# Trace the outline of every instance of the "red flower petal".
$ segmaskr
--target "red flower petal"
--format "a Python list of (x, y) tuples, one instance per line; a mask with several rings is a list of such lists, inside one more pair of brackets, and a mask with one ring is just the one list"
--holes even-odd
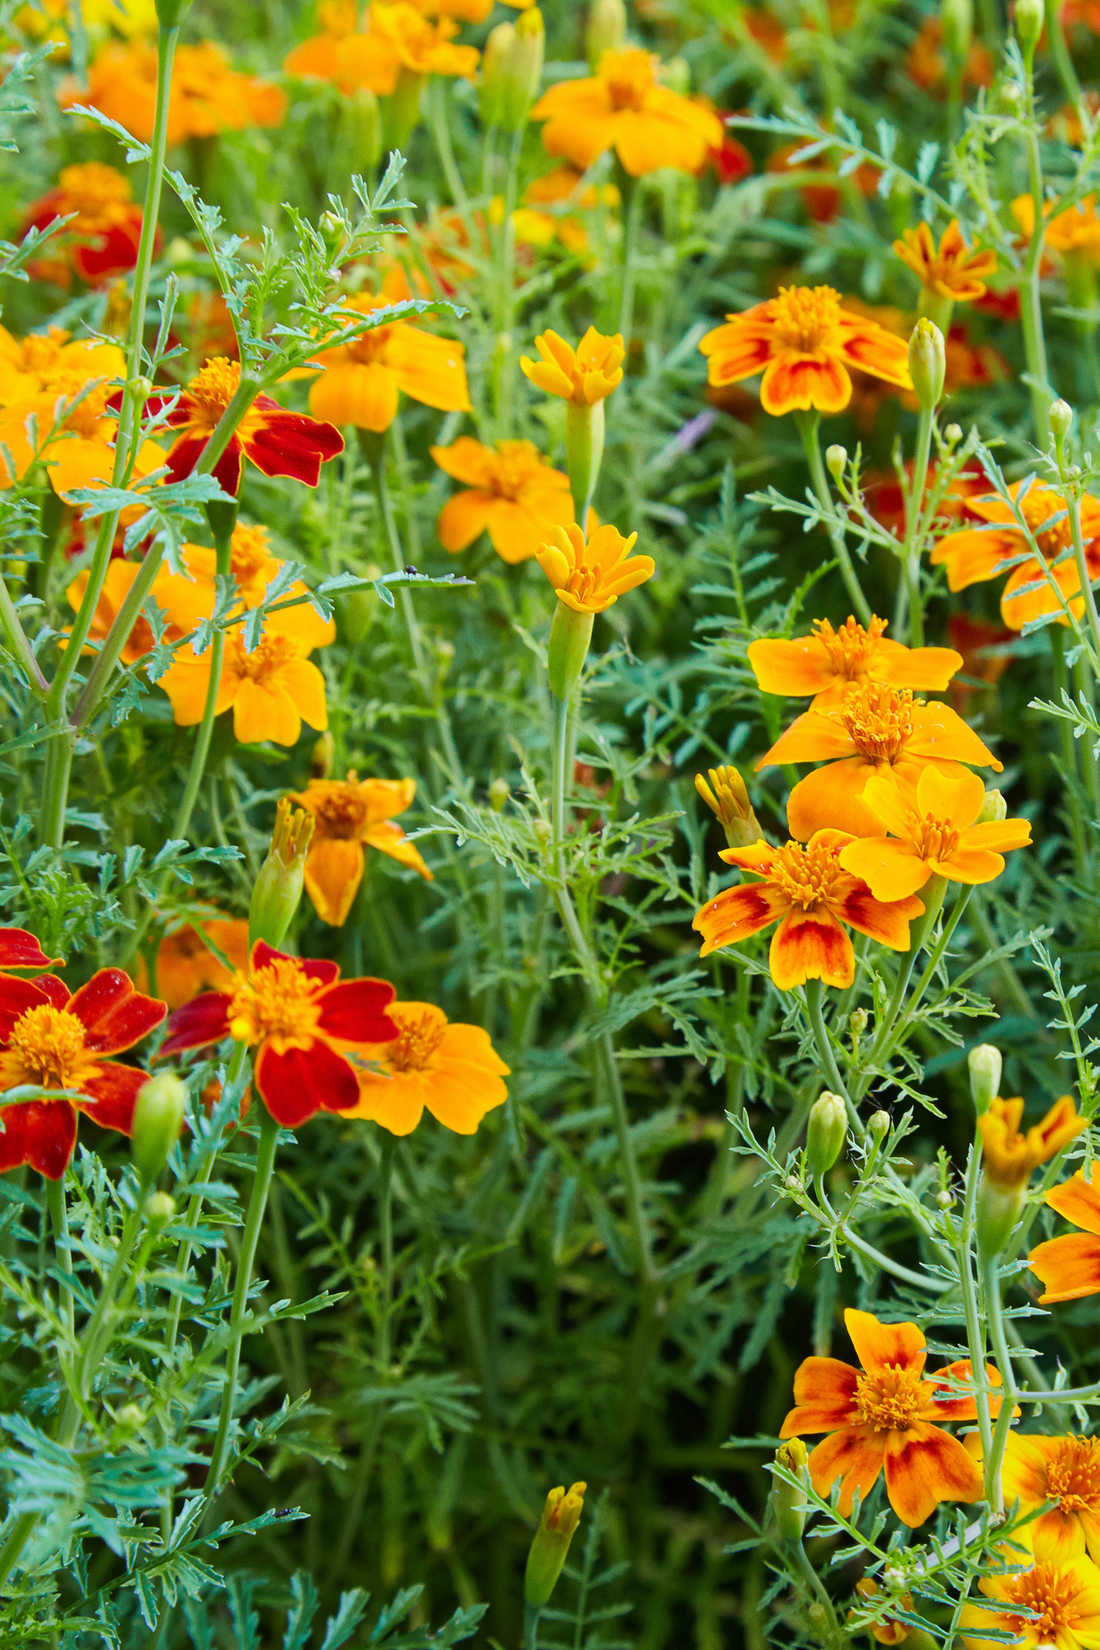
[(23, 929), (3, 927), (0, 931), (0, 968), (48, 968), (62, 963), (63, 959), (46, 957), (36, 937)]
[(325, 992), (321, 999), (319, 1026), (327, 1035), (342, 1041), (361, 1043), (385, 1043), (398, 1038), (399, 1029), (384, 1011), (395, 998), (395, 988), (388, 982), (371, 978), (361, 978), (338, 983)]
[[(172, 481), (180, 480), (192, 473), (198, 463), (208, 438), (205, 434), (184, 434), (174, 443), (168, 454), (167, 463)], [(235, 498), (239, 491), (243, 459), (240, 440), (235, 434), (230, 440), (222, 456), (214, 467), (213, 473), (223, 491)]]
[(116, 1053), (131, 1047), (162, 1022), (167, 1012), (167, 1004), (137, 992), (129, 976), (119, 969), (99, 970), (71, 999), (67, 1009), (80, 1019), (86, 1030), (85, 1045), (91, 1051), (104, 1054)]
[(28, 1009), (46, 1004), (49, 1000), (48, 996), (36, 983), (8, 975), (0, 975), (0, 1044), (6, 1043), (16, 1022)]
[(317, 1038), (308, 1050), (294, 1049), (279, 1055), (265, 1044), (256, 1063), (255, 1082), (273, 1118), (286, 1127), (296, 1127), (322, 1109), (331, 1111), (350, 1110), (357, 1105), (359, 1097), (358, 1081), (350, 1064), (327, 1044)]
[(52, 1006), (61, 1010), (67, 1009), (71, 999), (72, 994), (66, 984), (54, 975), (36, 975), (31, 983), (45, 994)]
[(0, 1137), (0, 1172), (28, 1163), (47, 1178), (57, 1180), (62, 1178), (73, 1154), (77, 1136), (77, 1111), (66, 1101), (44, 1101), (0, 1108), (0, 1115), (5, 1131)]
[(157, 1054), (158, 1059), (179, 1051), (219, 1042), (228, 1036), (228, 1010), (231, 996), (224, 992), (208, 992), (198, 995), (173, 1013), (168, 1020), (167, 1035)]
[(322, 462), (333, 458), (343, 451), (344, 443), (339, 431), (333, 425), (315, 420), (303, 414), (286, 411), (273, 403), (268, 407), (260, 405), (269, 398), (258, 397), (253, 409), (263, 411), (263, 421), (252, 428), (244, 440), (244, 448), (250, 460), (267, 476), (289, 476), (311, 487), (317, 487)]
[(272, 948), (265, 941), (259, 940), (252, 948), (250, 964), (253, 971), (266, 967), (275, 959), (287, 960), (296, 963), (309, 980), (318, 981), (324, 985), (331, 985), (339, 976), (339, 966), (333, 961), (326, 959), (314, 959), (291, 957)]
[(86, 1085), (87, 1102), (78, 1103), (78, 1109), (98, 1124), (129, 1136), (132, 1132), (133, 1112), (138, 1093), (149, 1079), (148, 1073), (137, 1068), (109, 1061), (99, 1065), (95, 1079)]

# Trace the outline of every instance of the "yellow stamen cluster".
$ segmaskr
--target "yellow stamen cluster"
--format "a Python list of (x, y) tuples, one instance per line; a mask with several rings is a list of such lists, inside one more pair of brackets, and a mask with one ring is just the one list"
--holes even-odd
[(248, 654), (241, 643), (232, 660), (233, 673), (239, 678), (261, 683), (276, 675), (291, 661), (302, 656), (302, 648), (291, 638), (275, 636), (263, 636), (254, 651)]
[(496, 452), (491, 456), (487, 487), (495, 496), (514, 501), (543, 468), (538, 454), (532, 443), (519, 440), (498, 442)]
[(94, 1075), (96, 1061), (85, 1052), (85, 1028), (75, 1015), (51, 1005), (43, 1004), (29, 1009), (16, 1021), (8, 1040), (8, 1047), (0, 1057), (0, 1089), (7, 1089), (27, 1083), (50, 1089), (65, 1088), (78, 1090)]
[(782, 287), (773, 303), (772, 322), (778, 340), (789, 348), (811, 355), (819, 351), (830, 332), (838, 323), (840, 315), (840, 294), (830, 287)]
[(202, 421), (213, 428), (221, 417), (240, 384), (240, 364), (225, 357), (215, 357), (206, 362), (198, 374), (187, 384), (187, 394), (195, 405)]
[(873, 616), (867, 629), (851, 616), (836, 631), (827, 619), (814, 620), (814, 633), (822, 644), (837, 675), (854, 680), (865, 672), (869, 660), (888, 625), (889, 621)]
[(915, 706), (923, 705), (923, 700), (914, 700), (912, 690), (894, 688), (888, 685), (871, 681), (862, 681), (852, 685), (847, 691), (842, 705), (833, 713), (845, 728), (853, 742), (863, 754), (877, 761), (893, 762), (913, 730), (912, 712)]
[(276, 958), (267, 965), (247, 975), (237, 972), (228, 1014), (229, 1031), (234, 1040), (253, 1046), (270, 1037), (275, 1052), (282, 1053), (291, 1048), (310, 1047), (319, 1020), (320, 1010), (315, 1000), (318, 985), (307, 976), (296, 959)]
[(402, 1023), (398, 1038), (386, 1048), (386, 1062), (395, 1070), (403, 1072), (424, 1070), (429, 1066), (432, 1058), (442, 1041), (446, 1030), (446, 1024), (428, 1013), (416, 1019), (410, 1019)]
[[(1069, 548), (1072, 542), (1072, 532), (1065, 500), (1049, 489), (1032, 487), (1024, 497), (1018, 501), (1022, 514), (1035, 537), (1037, 546), (1048, 560), (1053, 560)], [(1044, 532), (1036, 531), (1046, 523), (1059, 514), (1062, 518)]]
[(912, 827), (912, 840), (924, 860), (941, 859), (953, 852), (958, 844), (960, 833), (950, 820), (938, 819), (929, 813), (922, 817), (914, 813), (911, 817)]
[(653, 62), (650, 54), (642, 50), (605, 52), (599, 64), (598, 75), (606, 87), (613, 107), (616, 111), (627, 110), (641, 110), (644, 106), (646, 95), (654, 84)]
[(828, 898), (838, 880), (845, 876), (838, 862), (838, 849), (833, 845), (822, 843), (802, 844), (789, 840), (785, 847), (779, 850), (769, 874), (769, 880), (781, 888), (794, 904), (811, 911)]
[(857, 1380), (854, 1398), (854, 1406), (861, 1422), (879, 1431), (906, 1430), (926, 1403), (920, 1374), (913, 1369), (887, 1364), (872, 1373), (861, 1372)]

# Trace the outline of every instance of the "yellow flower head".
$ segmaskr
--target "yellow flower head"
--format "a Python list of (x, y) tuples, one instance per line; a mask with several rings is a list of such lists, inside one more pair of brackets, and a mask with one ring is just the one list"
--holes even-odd
[(575, 350), (555, 332), (549, 329), (534, 340), (541, 359), (536, 363), (523, 356), (520, 365), (526, 377), (544, 391), (580, 406), (590, 406), (610, 395), (623, 378), (622, 364), (625, 353), (622, 336), (605, 337), (590, 327)]
[(1087, 1120), (1077, 1115), (1072, 1097), (1067, 1095), (1055, 1102), (1041, 1122), (1021, 1134), (1019, 1127), (1025, 1102), (1020, 1098), (994, 1098), (987, 1111), (978, 1118), (977, 1125), (982, 1141), (982, 1162), (985, 1178), (999, 1186), (1015, 1189), (1025, 1184), (1035, 1168), (1052, 1158), (1078, 1135), (1087, 1129)]
[(924, 288), (942, 298), (957, 301), (973, 301), (982, 297), (987, 289), (983, 277), (993, 274), (997, 265), (997, 254), (991, 250), (971, 250), (964, 243), (958, 221), (953, 219), (943, 234), (937, 249), (928, 225), (922, 222), (917, 229), (906, 230), (901, 238), (893, 243), (893, 251), (917, 276)]
[(611, 525), (598, 526), (587, 540), (578, 525), (555, 528), (552, 543), (544, 544), (537, 557), (540, 566), (554, 588), (559, 601), (576, 612), (593, 614), (605, 611), (624, 593), (649, 579), (655, 571), (655, 564), (651, 557), (630, 555), (638, 533), (625, 538)]

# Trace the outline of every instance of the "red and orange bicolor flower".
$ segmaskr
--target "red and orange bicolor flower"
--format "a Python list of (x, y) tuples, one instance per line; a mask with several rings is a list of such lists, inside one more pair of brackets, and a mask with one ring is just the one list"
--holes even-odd
[(803, 842), (823, 827), (834, 827), (860, 837), (881, 835), (881, 820), (863, 801), (864, 786), (876, 771), (912, 787), (930, 762), (949, 772), (960, 763), (1002, 769), (1003, 765), (951, 708), (914, 699), (912, 691), (865, 679), (848, 687), (843, 702), (822, 711), (811, 708), (796, 720), (756, 765), (757, 771), (776, 764), (818, 761), (827, 763), (797, 782), (788, 799), (787, 816), (790, 833)]
[[(870, 1313), (847, 1309), (843, 1317), (861, 1368), (831, 1358), (811, 1357), (801, 1363), (794, 1380), (795, 1408), (788, 1413), (779, 1435), (785, 1438), (817, 1433), (829, 1434), (811, 1452), (807, 1466), (816, 1492), (826, 1496), (839, 1478), (841, 1484), (839, 1508), (843, 1516), (850, 1514), (856, 1490), (864, 1500), (885, 1470), (887, 1496), (896, 1514), (909, 1528), (920, 1526), (943, 1501), (974, 1502), (983, 1495), (982, 1473), (962, 1443), (936, 1423), (977, 1420), (976, 1399), (947, 1385), (944, 1378), (961, 1383), (973, 1380), (969, 1361), (956, 1362), (926, 1377), (923, 1371), (927, 1354), (924, 1333), (913, 1323), (883, 1324)], [(991, 1385), (1001, 1385), (999, 1373), (987, 1366), (986, 1375)], [(1001, 1401), (994, 1396), (989, 1405), (996, 1415)]]
[(1028, 1256), (1028, 1266), (1043, 1283), (1046, 1291), (1039, 1297), (1041, 1305), (1084, 1298), (1100, 1292), (1100, 1188), (1079, 1170), (1071, 1179), (1047, 1192), (1043, 1201), (1080, 1231), (1051, 1239), (1037, 1246)]
[(793, 841), (778, 849), (761, 841), (749, 847), (722, 850), (719, 857), (761, 879), (722, 891), (696, 914), (692, 926), (703, 935), (703, 957), (722, 946), (738, 943), (780, 921), (769, 950), (769, 970), (777, 988), (786, 992), (814, 978), (841, 989), (852, 985), (856, 963), (848, 927), (900, 952), (910, 948), (909, 921), (923, 914), (925, 907), (915, 896), (885, 903), (876, 900), (865, 883), (842, 868), (839, 855), (852, 838), (845, 832), (821, 829), (804, 845)]
[(380, 851), (430, 881), (434, 876), (419, 852), (391, 817), (410, 808), (417, 787), (414, 779), (390, 780), (368, 778), (360, 781), (353, 770), (344, 781), (311, 779), (303, 793), (292, 793), (291, 799), (313, 814), (315, 823), (305, 867), (305, 887), (318, 914), (330, 926), (342, 926), (346, 921), (364, 873), (367, 846)]
[(437, 534), (443, 547), (451, 553), (463, 551), (487, 530), (495, 551), (510, 565), (534, 557), (556, 527), (572, 525), (575, 513), (567, 475), (549, 465), (531, 442), (525, 440), (497, 441), (495, 450), (469, 437), (460, 437), (448, 447), (430, 447), (431, 456), (444, 472), (467, 485), (446, 502), (437, 520)]
[(487, 1032), (480, 1027), (449, 1022), (441, 1009), (426, 1002), (394, 1002), (388, 1013), (398, 1028), (396, 1039), (362, 1052), (379, 1070), (359, 1072), (359, 1104), (348, 1114), (374, 1121), (394, 1135), (404, 1136), (415, 1130), (425, 1109), (451, 1132), (467, 1135), (475, 1133), (483, 1117), (508, 1099), (504, 1079), (511, 1071), (495, 1052)]
[(794, 410), (816, 409), (827, 414), (841, 412), (852, 396), (851, 368), (905, 389), (911, 389), (907, 342), (870, 319), (843, 309), (840, 295), (830, 287), (782, 287), (777, 297), (732, 316), (704, 336), (698, 346), (708, 361), (708, 383), (722, 387), (762, 374), (760, 396), (763, 409), (776, 417)]
[[(0, 1107), (0, 1172), (26, 1163), (51, 1180), (62, 1178), (75, 1150), (79, 1114), (83, 1113), (102, 1126), (130, 1135), (136, 1097), (149, 1074), (109, 1058), (133, 1047), (164, 1019), (167, 1005), (137, 992), (130, 978), (118, 969), (103, 969), (73, 995), (60, 979), (49, 973), (27, 981), (12, 975), (0, 975), (0, 1094), (23, 1087), (71, 1091), (72, 1098), (38, 1099)], [(29, 955), (25, 942), (10, 945), (8, 954)]]
[[(43, 230), (60, 218), (70, 220), (51, 239), (46, 255), (28, 264), (28, 273), (34, 280), (48, 280), (64, 287), (71, 287), (73, 275), (91, 286), (98, 286), (135, 267), (142, 226), (142, 209), (134, 202), (129, 180), (115, 168), (96, 161), (63, 167), (56, 186), (30, 205), (24, 218), (24, 234), (31, 228)], [(159, 252), (161, 237), (158, 227), (155, 246)]]
[(866, 680), (883, 682), (896, 687), (942, 692), (963, 663), (961, 655), (952, 649), (933, 647), (909, 648), (884, 636), (889, 621), (873, 616), (866, 628), (851, 616), (836, 630), (827, 619), (814, 620), (812, 634), (795, 639), (763, 638), (750, 643), (747, 656), (762, 692), (791, 697), (812, 696), (812, 709), (819, 710), (842, 703), (849, 684)]
[(346, 1055), (364, 1045), (391, 1042), (399, 1032), (387, 1011), (395, 996), (392, 984), (371, 977), (341, 981), (339, 966), (328, 960), (288, 957), (259, 940), (253, 947), (248, 970), (236, 973), (230, 990), (203, 993), (171, 1015), (159, 1057), (220, 1042), (229, 1037), (255, 1050), (254, 1081), (272, 1117), (287, 1128), (295, 1128), (321, 1110), (333, 1112), (352, 1110), (358, 1102), (357, 1071)]
[(531, 120), (544, 121), (543, 144), (549, 155), (563, 158), (584, 171), (607, 149), (614, 148), (626, 173), (637, 178), (666, 167), (694, 174), (702, 170), (711, 151), (721, 149), (725, 129), (712, 109), (684, 97), (657, 83), (658, 60), (642, 49), (604, 52), (594, 76), (561, 82), (551, 87), (531, 109)]

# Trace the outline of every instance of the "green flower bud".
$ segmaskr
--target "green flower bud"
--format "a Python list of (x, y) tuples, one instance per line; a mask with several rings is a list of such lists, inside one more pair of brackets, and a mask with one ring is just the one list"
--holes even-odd
[(507, 65), (515, 43), (515, 25), (511, 22), (502, 22), (491, 30), (482, 55), (479, 88), (479, 110), (482, 123), (486, 128), (501, 125), (503, 116)]
[(146, 1221), (151, 1225), (161, 1226), (167, 1224), (175, 1215), (177, 1206), (175, 1199), (165, 1192), (156, 1191), (145, 1200), (144, 1211)]
[(969, 51), (973, 25), (973, 9), (972, 0), (941, 0), (940, 18), (942, 27), (942, 37), (946, 49), (956, 60), (965, 61)]
[(185, 1116), (187, 1091), (183, 1082), (170, 1072), (149, 1079), (139, 1091), (133, 1112), (131, 1147), (132, 1159), (144, 1184), (152, 1183), (164, 1168), (172, 1146), (179, 1137)]
[(548, 676), (550, 689), (559, 700), (567, 700), (577, 683), (586, 658), (592, 635), (594, 615), (590, 613), (579, 613), (562, 602), (556, 600), (548, 647)]
[(626, 39), (627, 17), (624, 0), (591, 0), (585, 34), (585, 48), (589, 66), (595, 71), (604, 52), (621, 50)]
[(1063, 399), (1059, 398), (1051, 404), (1048, 414), (1051, 429), (1056, 436), (1062, 439), (1070, 432), (1074, 415), (1072, 407)]
[(853, 1011), (849, 1017), (849, 1029), (853, 1042), (857, 1044), (864, 1034), (867, 1028), (869, 1018), (867, 1010), (861, 1007)]
[(888, 1134), (891, 1126), (891, 1119), (887, 1111), (879, 1109), (868, 1120), (868, 1129), (880, 1142)]
[(968, 1065), (972, 1097), (976, 1114), (982, 1115), (1000, 1091), (1003, 1063), (1000, 1051), (994, 1045), (982, 1044), (970, 1050), (968, 1057)]
[(1006, 800), (1000, 791), (994, 788), (987, 791), (982, 807), (978, 815), (977, 823), (1001, 822), (1006, 819), (1008, 810)]
[(844, 1099), (825, 1090), (811, 1108), (807, 1125), (807, 1163), (814, 1176), (825, 1174), (834, 1165), (844, 1148), (847, 1136), (847, 1114)]
[[(771, 1507), (780, 1536), (785, 1541), (793, 1544), (801, 1540), (805, 1528), (807, 1501), (804, 1487), (796, 1488), (777, 1476), (773, 1476), (770, 1494)], [(805, 1443), (798, 1437), (782, 1443), (776, 1451), (775, 1462), (799, 1478), (804, 1486), (806, 1478), (808, 1453)]]
[(169, 30), (177, 28), (190, 8), (192, 0), (155, 0), (155, 7), (159, 25), (162, 29)]
[(327, 731), (319, 736), (312, 749), (310, 764), (310, 779), (326, 779), (331, 775), (335, 751), (335, 742), (331, 733)]
[(137, 1403), (127, 1403), (120, 1407), (116, 1416), (117, 1423), (123, 1427), (132, 1428), (140, 1427), (145, 1421), (145, 1411)]
[(923, 316), (916, 324), (911, 335), (909, 346), (909, 367), (917, 399), (924, 410), (932, 410), (942, 398), (945, 374), (945, 351), (943, 335), (938, 326)]
[(281, 945), (298, 906), (304, 885), (305, 861), (314, 830), (314, 816), (305, 810), (292, 808), (289, 799), (284, 797), (279, 800), (271, 846), (254, 884), (249, 910), (249, 945), (261, 939), (276, 948)]
[(506, 131), (517, 132), (526, 124), (531, 106), (538, 92), (542, 78), (545, 44), (545, 31), (541, 12), (536, 5), (519, 14), (513, 29), (513, 40), (504, 69), (500, 124)]
[(583, 1499), (587, 1486), (583, 1481), (572, 1485), (567, 1494), (564, 1487), (553, 1488), (548, 1494), (541, 1519), (530, 1548), (525, 1573), (525, 1603), (531, 1607), (542, 1608), (547, 1604), (557, 1582), (583, 1509)]
[(503, 812), (510, 797), (510, 788), (506, 780), (499, 775), (491, 781), (488, 790), (489, 799), (493, 810), (499, 813)]
[(946, 441), (950, 446), (954, 446), (962, 439), (963, 433), (961, 427), (956, 423), (952, 423), (947, 426), (944, 432), (944, 437)]
[(1044, 9), (1043, 0), (1016, 0), (1014, 17), (1016, 34), (1026, 61), (1033, 52), (1042, 32), (1044, 24)]
[(381, 110), (378, 98), (369, 88), (357, 88), (343, 102), (343, 115), (346, 150), (341, 159), (345, 173), (370, 173), (376, 168), (382, 156), (383, 144), (383, 131)]
[(825, 454), (826, 466), (833, 478), (839, 480), (842, 475), (848, 460), (847, 450), (843, 445), (834, 443), (827, 448)]

